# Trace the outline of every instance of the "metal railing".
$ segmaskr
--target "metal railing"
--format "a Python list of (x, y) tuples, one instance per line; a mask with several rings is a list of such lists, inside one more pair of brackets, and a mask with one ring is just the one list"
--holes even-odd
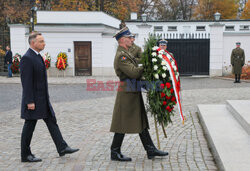
[(161, 39), (210, 39), (210, 33), (152, 33), (150, 34), (160, 38)]
[[(10, 32), (8, 26), (0, 26), (0, 48), (3, 50), (5, 50), (5, 48), (7, 45), (11, 45), (9, 44), (10, 42)], [(0, 75), (3, 76), (7, 76), (7, 66), (4, 62), (4, 55), (1, 56), (0, 54)]]
[(4, 56), (0, 56), (0, 76), (7, 76), (7, 66), (4, 62)]

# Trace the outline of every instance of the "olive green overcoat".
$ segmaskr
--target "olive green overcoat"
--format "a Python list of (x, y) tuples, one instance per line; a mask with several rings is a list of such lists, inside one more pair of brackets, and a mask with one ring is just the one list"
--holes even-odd
[(135, 44), (134, 44), (128, 49), (129, 53), (133, 56), (131, 57), (135, 57), (134, 58), (137, 63), (140, 63), (140, 61), (142, 57), (142, 51), (140, 47)]
[(242, 67), (245, 63), (245, 57), (244, 50), (238, 47), (238, 48), (233, 49), (231, 55), (231, 64), (233, 67), (233, 71), (232, 69), (233, 74), (241, 74), (242, 72)]
[(141, 91), (136, 89), (134, 90), (129, 89), (130, 85), (127, 81), (132, 79), (139, 80), (143, 72), (143, 68), (138, 66), (132, 55), (123, 47), (119, 46), (117, 50), (116, 55), (114, 61), (114, 67), (116, 74), (119, 78), (121, 80), (121, 84), (120, 89), (117, 93), (113, 113), (112, 121), (110, 131), (117, 133), (141, 133), (144, 129), (149, 128), (148, 121), (143, 100), (142, 96)]

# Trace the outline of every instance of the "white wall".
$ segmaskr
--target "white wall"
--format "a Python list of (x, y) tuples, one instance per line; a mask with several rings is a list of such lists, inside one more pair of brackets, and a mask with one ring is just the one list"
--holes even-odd
[(114, 57), (115, 59), (116, 50), (118, 46), (118, 44), (116, 40), (116, 39), (111, 36), (108, 36), (104, 35), (103, 38), (102, 47), (103, 45), (103, 50), (102, 54), (103, 58), (103, 67), (113, 67)]
[(101, 53), (102, 59), (102, 66), (96, 67), (94, 69), (94, 75), (100, 75), (104, 76), (111, 75), (115, 75), (115, 72), (113, 66), (114, 59), (116, 54), (116, 50), (118, 46), (118, 44), (115, 38), (113, 38), (113, 35), (103, 35), (102, 40), (102, 55)]
[(25, 54), (29, 46), (28, 40), (27, 37), (28, 32), (29, 34), (29, 30), (28, 26), (16, 24), (11, 24), (13, 25), (9, 25), (10, 29), (10, 45), (12, 50), (13, 56), (17, 53), (19, 53), (22, 57)]
[[(74, 76), (75, 65), (74, 60), (74, 41), (86, 41), (91, 42), (92, 56), (92, 75), (114, 75), (113, 65), (114, 57), (116, 52), (117, 42), (113, 37), (113, 36), (117, 30), (110, 28), (102, 26), (95, 26), (94, 28), (82, 26), (55, 26), (57, 27), (40, 25), (35, 27), (35, 30), (40, 32), (44, 35), (46, 45), (44, 50), (41, 53), (42, 55), (48, 52), (51, 56), (51, 66), (49, 74), (55, 76), (58, 74), (55, 68), (55, 63), (59, 52), (66, 52), (68, 56), (68, 63), (69, 65), (65, 75)], [(10, 25), (11, 45), (13, 53), (18, 53), (22, 55), (26, 52), (29, 47), (28, 40), (28, 27), (21, 25)], [(108, 33), (101, 33), (103, 32), (110, 32)]]
[[(53, 27), (40, 25), (42, 26), (36, 26), (36, 30), (42, 33), (45, 39), (46, 46), (42, 53), (48, 52), (51, 56), (52, 60), (52, 66), (53, 68), (59, 52), (66, 52), (68, 56), (68, 61), (70, 73), (68, 75), (74, 76), (75, 67), (74, 58), (74, 41), (86, 41), (91, 42), (92, 56), (92, 75), (114, 75), (113, 68), (113, 60), (115, 55), (116, 45), (116, 40), (112, 37), (116, 30), (114, 29), (95, 26), (94, 28), (91, 28), (83, 26), (61, 26)], [(112, 32), (107, 34), (102, 33), (105, 28), (105, 32)], [(67, 52), (69, 48), (71, 52)]]
[(222, 72), (223, 54), (223, 24), (215, 23), (216, 24), (211, 24), (210, 27), (211, 31), (210, 36), (210, 68), (209, 72), (210, 76), (222, 76)]
[[(73, 68), (73, 72), (72, 75), (74, 75), (74, 69), (75, 65), (74, 60), (74, 41), (90, 41), (92, 46), (92, 67), (98, 67), (102, 66), (102, 53), (103, 49), (102, 44), (102, 38), (101, 33), (43, 33), (46, 42), (46, 46), (44, 50), (43, 49), (43, 53), (49, 52), (52, 58), (52, 67), (54, 67), (54, 63), (56, 62), (57, 56), (59, 52), (66, 52), (68, 56), (68, 60), (69, 68)], [(71, 52), (67, 52), (69, 48)]]

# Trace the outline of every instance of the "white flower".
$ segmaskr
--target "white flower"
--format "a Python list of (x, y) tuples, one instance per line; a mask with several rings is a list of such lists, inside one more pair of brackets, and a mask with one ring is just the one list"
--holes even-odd
[(163, 66), (163, 70), (165, 71), (168, 70), (166, 66)]
[(159, 79), (159, 75), (158, 74), (154, 74), (154, 77), (157, 79)]
[(173, 68), (176, 72), (177, 68), (174, 64)]
[(163, 72), (162, 77), (165, 78), (166, 76), (165, 72), (164, 74)]
[(154, 70), (157, 70), (158, 68), (158, 66), (156, 65), (154, 65)]
[(175, 66), (175, 62), (173, 61), (171, 62), (172, 66)]
[(161, 65), (166, 65), (167, 64), (166, 61), (163, 60), (161, 63)]
[(152, 58), (152, 62), (157, 62), (157, 59), (156, 58)]
[(161, 50), (157, 53), (161, 54), (164, 54), (164, 50)]
[(178, 82), (178, 76), (176, 74), (176, 79)]
[(159, 53), (158, 57), (162, 59), (163, 58), (161, 53), (160, 55)]
[(176, 72), (176, 76), (179, 76), (179, 72)]
[(154, 52), (153, 51), (152, 56), (157, 56), (157, 54), (158, 53)]
[(155, 46), (151, 49), (155, 51), (160, 47), (156, 46)]

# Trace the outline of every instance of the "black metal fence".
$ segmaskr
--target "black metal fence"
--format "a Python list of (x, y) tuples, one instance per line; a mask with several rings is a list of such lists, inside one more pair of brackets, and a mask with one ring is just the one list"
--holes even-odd
[(150, 35), (153, 35), (162, 39), (210, 39), (210, 33), (195, 32), (193, 33), (173, 33), (169, 32), (171, 33), (154, 33)]
[(193, 33), (174, 33), (168, 32), (170, 33), (151, 33), (151, 35), (155, 36), (159, 39), (164, 39), (168, 41), (167, 50), (172, 53), (177, 61), (180, 74), (181, 75), (209, 75), (209, 70), (210, 48), (210, 34), (208, 33), (195, 32)]
[[(8, 26), (0, 26), (0, 48), (5, 51), (5, 47), (10, 44), (10, 34)], [(4, 63), (4, 55), (2, 54), (0, 54), (0, 75), (6, 75), (7, 70), (7, 66)]]
[(168, 40), (168, 44), (167, 51), (172, 52), (178, 64), (178, 68), (181, 75), (209, 75), (209, 66), (210, 46), (210, 39), (166, 39)]

